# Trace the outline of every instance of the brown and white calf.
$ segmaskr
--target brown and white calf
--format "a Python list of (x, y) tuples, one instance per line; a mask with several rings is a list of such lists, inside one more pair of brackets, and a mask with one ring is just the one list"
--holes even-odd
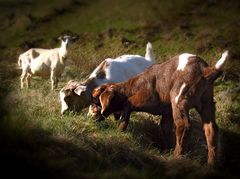
[(198, 56), (186, 53), (175, 57), (161, 64), (157, 64), (153, 65), (140, 74), (122, 83), (108, 84), (104, 84), (101, 86), (94, 89), (92, 93), (93, 100), (93, 105), (96, 105), (101, 108), (99, 111), (104, 118), (108, 117), (111, 113), (118, 112), (121, 114), (119, 127), (121, 130), (125, 130), (129, 122), (130, 115), (132, 111), (139, 111), (146, 112), (157, 115), (162, 115), (162, 119), (161, 124), (165, 134), (169, 134), (171, 129), (171, 124), (174, 122), (176, 129), (175, 133), (176, 139), (176, 144), (174, 154), (177, 156), (181, 154), (182, 150), (184, 135), (189, 126), (189, 110), (192, 108), (196, 108), (201, 117), (208, 147), (208, 163), (213, 165), (215, 161), (216, 149), (217, 126), (215, 120), (215, 104), (213, 98), (213, 84), (215, 79), (217, 79), (222, 72), (222, 67), (228, 55), (227, 50), (222, 56), (220, 60), (216, 63), (215, 67), (210, 67), (203, 59)]
[[(108, 58), (101, 62), (94, 70), (90, 75), (88, 79), (81, 83), (71, 80), (60, 90), (61, 110), (61, 114), (69, 110), (74, 111), (79, 111), (86, 107), (90, 105), (91, 100), (91, 93), (94, 88), (104, 83), (122, 82), (140, 73), (150, 66), (155, 63), (155, 60), (151, 43), (146, 44), (146, 50), (145, 57), (138, 55), (123, 55), (116, 58)], [(90, 115), (92, 110), (91, 105), (90, 107)]]

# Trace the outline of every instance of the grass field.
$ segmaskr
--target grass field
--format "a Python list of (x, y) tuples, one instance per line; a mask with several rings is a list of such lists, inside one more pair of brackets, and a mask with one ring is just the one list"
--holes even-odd
[[(112, 0), (54, 0), (50, 1), (46, 0), (37, 1), (31, 0), (0, 0), (0, 101), (0, 141), (1, 175), (11, 177), (17, 175), (22, 177), (37, 178), (216, 178), (239, 178), (240, 162), (240, 64), (240, 2), (236, 0), (210, 0), (206, 1), (196, 0), (173, 0), (169, 1), (157, 0)], [(145, 46), (148, 41), (152, 42), (157, 62), (163, 62), (169, 58), (184, 52), (195, 53), (205, 59), (210, 65), (214, 65), (225, 49), (230, 50), (231, 56), (224, 69), (224, 73), (215, 83), (216, 121), (220, 128), (219, 139), (218, 163), (216, 168), (208, 168), (206, 164), (207, 156), (207, 147), (203, 134), (199, 117), (195, 111), (191, 111), (191, 127), (185, 147), (185, 153), (182, 158), (174, 158), (171, 150), (165, 151), (160, 148), (162, 139), (160, 134), (159, 117), (143, 113), (133, 113), (129, 126), (126, 132), (117, 131), (117, 123), (112, 116), (108, 120), (98, 123), (87, 116), (87, 108), (80, 113), (71, 113), (61, 116), (60, 111), (59, 91), (69, 79), (74, 79), (80, 81), (86, 79), (93, 69), (104, 59), (108, 57), (116, 57), (123, 54), (145, 54)], [(70, 46), (66, 69), (56, 90), (50, 91), (50, 80), (39, 77), (32, 78), (30, 89), (20, 90), (20, 78), (21, 71), (17, 66), (17, 59), (19, 54), (32, 47), (52, 48), (61, 45), (57, 38), (64, 34), (74, 34), (80, 38)]]

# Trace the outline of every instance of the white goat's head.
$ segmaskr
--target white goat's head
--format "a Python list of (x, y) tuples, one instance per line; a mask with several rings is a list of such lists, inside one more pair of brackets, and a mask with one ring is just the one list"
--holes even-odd
[(71, 42), (77, 39), (77, 37), (76, 36), (64, 35), (65, 36), (61, 36), (57, 39), (60, 40), (62, 42), (62, 46), (66, 46), (67, 47), (69, 43), (70, 42)]
[(61, 114), (63, 114), (68, 110), (77, 112), (82, 110), (82, 109), (86, 107), (90, 104), (89, 100), (85, 94), (86, 90), (86, 86), (82, 85), (79, 83), (73, 80), (70, 80), (61, 90), (59, 94), (60, 94), (61, 108)]

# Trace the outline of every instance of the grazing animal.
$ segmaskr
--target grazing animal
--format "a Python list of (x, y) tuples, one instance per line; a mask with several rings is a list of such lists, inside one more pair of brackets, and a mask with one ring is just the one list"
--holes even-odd
[(60, 77), (63, 72), (65, 66), (65, 62), (67, 54), (67, 49), (69, 42), (69, 41), (74, 39), (74, 37), (67, 36), (63, 36), (58, 39), (61, 40), (61, 47), (59, 48), (49, 49), (33, 48), (19, 55), (18, 64), (22, 69), (22, 72), (20, 80), (21, 80), (21, 88), (25, 87), (24, 86), (24, 81), (26, 84), (26, 86), (28, 89), (31, 76), (35, 75), (38, 76), (50, 76), (51, 81), (52, 89), (56, 88), (58, 81)]
[[(61, 108), (61, 114), (68, 110), (79, 111), (85, 107), (90, 105), (91, 95), (92, 90), (96, 87), (104, 83), (110, 82), (121, 82), (126, 80), (141, 72), (148, 67), (155, 63), (153, 51), (151, 43), (147, 43), (146, 50), (145, 58), (141, 56), (137, 55), (125, 55), (118, 57), (114, 59), (108, 58), (101, 62), (99, 66), (93, 71), (87, 80), (81, 83), (74, 81), (70, 81), (62, 88), (60, 92)], [(90, 106), (90, 111), (92, 111)]]
[(98, 109), (98, 113), (104, 118), (108, 117), (111, 113), (118, 112), (121, 114), (119, 128), (124, 131), (128, 126), (130, 115), (132, 111), (140, 111), (163, 116), (161, 123), (163, 130), (163, 134), (170, 134), (170, 125), (174, 122), (176, 129), (175, 133), (176, 139), (176, 144), (174, 154), (178, 157), (182, 152), (182, 148), (184, 140), (185, 131), (190, 127), (189, 118), (189, 110), (192, 108), (196, 108), (201, 117), (208, 147), (208, 164), (213, 165), (215, 161), (216, 149), (217, 126), (215, 120), (215, 105), (213, 97), (213, 87), (214, 81), (219, 77), (222, 72), (222, 67), (228, 55), (227, 51), (222, 54), (221, 59), (216, 63), (215, 67), (210, 67), (203, 59), (198, 56), (186, 53), (175, 57), (161, 64), (157, 64), (153, 65), (141, 73), (125, 82), (109, 84), (104, 84), (94, 89), (92, 93), (92, 106), (98, 106), (92, 108)]

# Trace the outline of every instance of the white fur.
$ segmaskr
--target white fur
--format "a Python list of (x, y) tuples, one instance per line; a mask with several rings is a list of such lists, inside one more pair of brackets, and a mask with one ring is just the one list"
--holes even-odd
[(192, 56), (196, 56), (197, 55), (187, 54), (189, 53), (186, 53), (179, 55), (179, 61), (178, 65), (177, 70), (182, 70), (183, 71), (188, 62), (188, 58)]
[[(32, 75), (43, 76), (50, 75), (53, 90), (56, 86), (59, 79), (64, 69), (65, 65), (64, 60), (66, 57), (67, 53), (67, 49), (68, 39), (66, 39), (66, 42), (62, 40), (62, 43), (60, 48), (50, 49), (31, 49), (24, 53), (19, 56), (18, 64), (20, 65), (22, 69), (21, 80), (21, 88), (23, 88), (25, 79), (26, 81), (27, 86), (28, 88), (30, 78)], [(33, 53), (39, 53), (39, 56), (35, 57)]]
[(109, 62), (109, 66), (106, 70), (105, 68), (106, 75), (106, 79), (102, 80), (104, 81), (99, 81), (98, 85), (100, 85), (100, 83), (107, 82), (119, 82), (124, 81), (128, 79), (145, 70), (148, 66), (152, 65), (155, 61), (149, 61), (144, 58), (144, 57), (137, 55), (124, 55), (114, 59), (107, 59), (108, 64)]
[(175, 102), (178, 103), (178, 100), (182, 93), (182, 92), (186, 85), (187, 84), (183, 83), (180, 89), (179, 93), (175, 98)]
[(49, 49), (36, 48), (32, 48), (23, 53), (19, 55), (18, 61), (18, 65), (21, 67), (23, 66), (21, 64), (25, 61), (22, 59), (26, 59), (26, 58), (31, 60), (37, 57), (33, 55), (35, 54), (33, 53), (37, 53), (39, 54), (47, 51)]
[(222, 66), (226, 60), (228, 55), (228, 51), (225, 51), (222, 55), (222, 56), (218, 61), (215, 66), (216, 69), (219, 70), (220, 70)]
[(61, 105), (61, 113), (62, 115), (64, 111), (68, 109), (68, 105), (66, 103), (64, 99), (65, 95), (64, 92), (60, 91), (60, 95)]
[[(123, 55), (114, 59), (110, 58), (106, 59), (108, 66), (105, 70), (106, 76), (104, 79), (98, 79), (97, 81), (97, 85), (100, 85), (104, 83), (117, 82), (125, 81), (126, 80), (145, 70), (146, 68), (155, 63), (152, 46), (150, 42), (149, 41), (146, 48), (146, 52), (145, 57), (147, 57), (147, 59), (139, 55)], [(96, 73), (100, 70), (101, 66), (99, 65), (91, 74), (89, 78), (94, 78), (96, 77)]]

